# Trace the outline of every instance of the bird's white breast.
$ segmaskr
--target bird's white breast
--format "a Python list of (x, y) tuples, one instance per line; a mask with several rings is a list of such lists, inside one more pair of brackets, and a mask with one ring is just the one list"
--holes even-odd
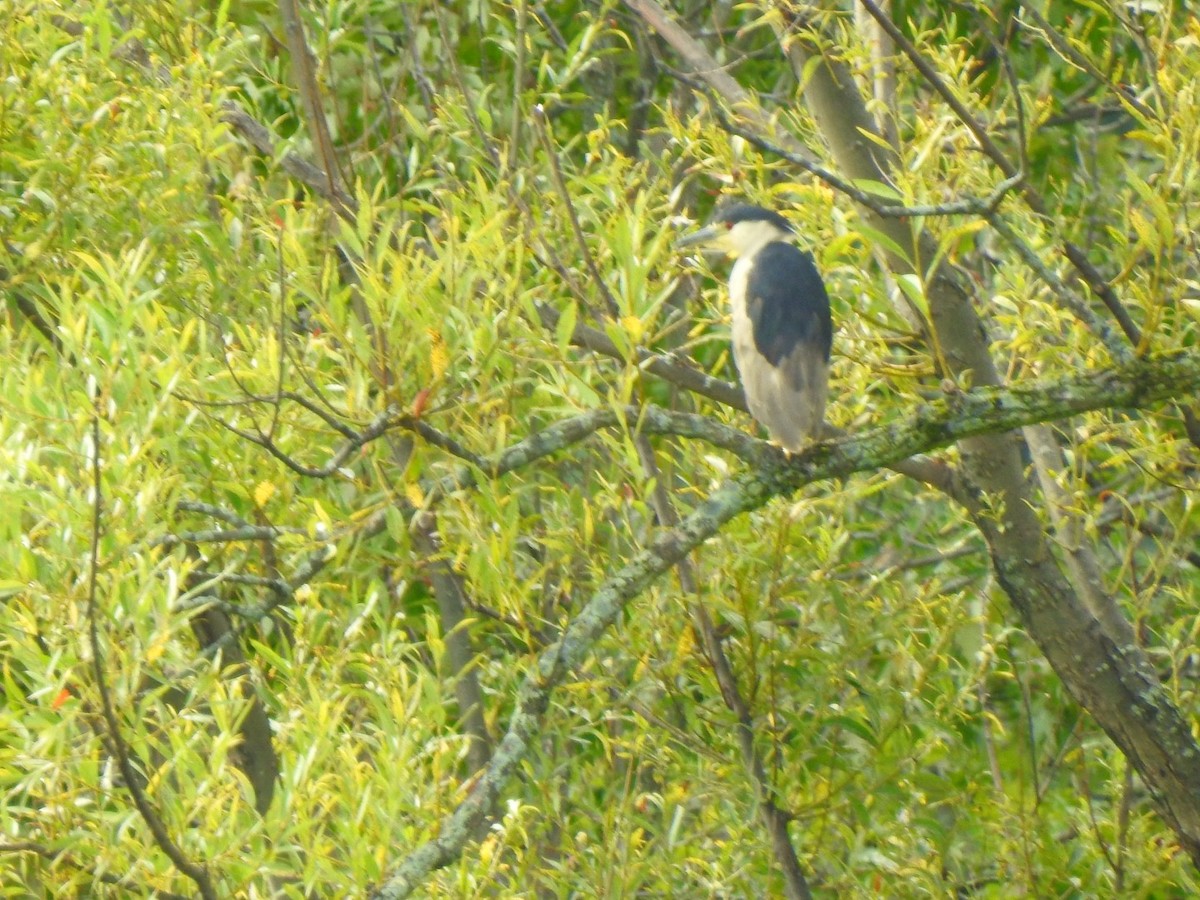
[(748, 257), (738, 257), (731, 270), (729, 283), (732, 318), (731, 334), (734, 359), (740, 373), (744, 375), (744, 362), (751, 358), (755, 346), (754, 342), (753, 325), (748, 316), (746, 298), (750, 269)]

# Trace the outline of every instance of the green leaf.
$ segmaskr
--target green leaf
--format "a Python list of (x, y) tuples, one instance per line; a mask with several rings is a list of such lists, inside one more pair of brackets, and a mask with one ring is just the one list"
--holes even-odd
[(861, 739), (871, 747), (875, 747), (877, 742), (876, 734), (864, 723), (852, 717), (843, 715), (834, 715), (823, 720), (823, 727), (827, 730), (839, 728), (848, 731)]
[(892, 186), (878, 181), (867, 179), (853, 179), (851, 183), (862, 192), (881, 199), (893, 201), (897, 204), (902, 204), (904, 200), (903, 196)]
[(872, 242), (881, 246), (890, 253), (912, 266), (912, 260), (909, 252), (894, 241), (885, 233), (860, 222), (855, 225), (857, 231)]
[(555, 329), (556, 343), (561, 355), (565, 355), (571, 345), (571, 339), (574, 333), (577, 322), (578, 308), (576, 303), (570, 301), (560, 313)]
[(928, 301), (924, 291), (924, 285), (920, 277), (914, 273), (896, 275), (895, 280), (902, 292), (924, 315), (928, 320), (929, 312)]

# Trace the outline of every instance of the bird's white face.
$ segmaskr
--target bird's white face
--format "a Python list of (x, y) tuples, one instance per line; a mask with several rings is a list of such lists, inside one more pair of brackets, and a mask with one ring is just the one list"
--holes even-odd
[(793, 237), (790, 233), (779, 228), (770, 221), (762, 220), (744, 220), (729, 226), (724, 223), (718, 223), (718, 227), (725, 230), (721, 246), (727, 252), (737, 256), (747, 255), (774, 241), (785, 241)]
[(735, 223), (717, 221), (679, 242), (678, 246), (702, 246), (717, 249), (734, 256), (744, 256), (754, 252), (770, 242), (791, 239), (793, 235), (767, 220), (743, 220)]

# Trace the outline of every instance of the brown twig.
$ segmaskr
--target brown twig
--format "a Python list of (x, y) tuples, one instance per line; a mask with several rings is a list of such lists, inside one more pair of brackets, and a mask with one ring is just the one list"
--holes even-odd
[(713, 112), (724, 130), (742, 138), (759, 149), (787, 160), (819, 178), (830, 186), (885, 218), (915, 218), (960, 215), (990, 215), (997, 209), (1008, 193), (1022, 184), (1025, 175), (1019, 170), (1000, 182), (985, 199), (968, 198), (936, 204), (912, 205), (897, 205), (882, 202), (880, 195), (862, 190), (829, 170), (810, 161), (807, 156), (784, 148), (778, 143), (733, 121), (717, 107)]
[(539, 104), (532, 113), (550, 163), (552, 178), (566, 212), (577, 247), (592, 280), (593, 286), (600, 292), (609, 316), (616, 320), (620, 318), (620, 307), (598, 267), (581, 227), (570, 192), (562, 172), (558, 154), (550, 134), (544, 109)]
[(172, 839), (164, 823), (150, 801), (132, 764), (128, 746), (122, 733), (104, 668), (104, 657), (99, 634), (97, 593), (99, 572), (98, 561), (102, 523), (103, 485), (101, 471), (100, 397), (93, 398), (94, 407), (91, 424), (93, 493), (91, 536), (86, 613), (92, 657), (92, 670), (101, 704), (108, 737), (115, 754), (119, 771), (141, 817), (151, 832), (155, 843), (168, 857), (176, 867), (195, 883), (204, 900), (217, 900), (218, 896), (206, 867), (193, 862)]
[(1130, 92), (1122, 89), (1116, 85), (1082, 53), (1072, 46), (1065, 36), (1043, 17), (1033, 4), (1023, 4), (1020, 8), (1019, 22), (1026, 17), (1034, 22), (1036, 29), (1024, 24), (1027, 30), (1040, 32), (1055, 51), (1070, 64), (1086, 73), (1109, 90), (1118, 99), (1121, 104), (1133, 110), (1144, 119), (1160, 120), (1159, 115)]
[[(681, 388), (707, 397), (725, 405), (744, 411), (748, 410), (743, 391), (739, 385), (713, 378), (691, 364), (670, 354), (656, 354), (639, 346), (634, 350), (639, 368)], [(626, 361), (626, 354), (602, 331), (578, 323), (572, 331), (570, 342), (575, 346), (581, 347), (622, 362)], [(540, 303), (536, 309), (544, 325), (551, 330), (555, 329), (561, 315), (557, 310)]]
[[(735, 673), (702, 599), (698, 581), (689, 556), (683, 555), (676, 564), (681, 588), (690, 599), (693, 627), (698, 635), (726, 706), (733, 714), (737, 723), (736, 734), (744, 765), (753, 785), (759, 815), (766, 830), (790, 900), (809, 900), (812, 895), (788, 831), (789, 817), (776, 801), (778, 796), (768, 776), (761, 751), (757, 748), (753, 713), (741, 690)], [(661, 525), (667, 528), (678, 528), (679, 519), (667, 485), (657, 464), (653, 447), (644, 435), (638, 435), (634, 441), (646, 475), (654, 484), (650, 500)]]
[[(1013, 177), (1020, 170), (992, 140), (985, 126), (972, 113), (936, 70), (873, 0), (858, 0), (889, 35), (925, 80), (943, 99), (973, 135), (983, 151), (999, 168), (1006, 177)], [(1069, 241), (1063, 240), (1064, 253), (1089, 285), (1100, 297), (1132, 344), (1137, 347), (1142, 335), (1124, 305), (1111, 286), (1090, 261), (1083, 250)], [(1022, 193), (1030, 207), (1040, 216), (1049, 217), (1047, 205), (1035, 188), (1027, 180), (1021, 183)]]
[(316, 62), (306, 39), (297, 0), (280, 0), (279, 7), (298, 91), (305, 114), (305, 121), (322, 166), (322, 174), (329, 197), (334, 198), (345, 195), (344, 182), (340, 175), (336, 156), (315, 73)]

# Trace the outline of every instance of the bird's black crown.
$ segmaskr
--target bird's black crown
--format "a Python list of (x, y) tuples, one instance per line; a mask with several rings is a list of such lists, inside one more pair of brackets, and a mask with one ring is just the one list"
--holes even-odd
[(728, 205), (717, 210), (713, 218), (714, 222), (731, 226), (740, 222), (755, 221), (766, 221), (780, 229), (794, 234), (795, 229), (787, 219), (775, 212), (755, 205), (737, 203)]

